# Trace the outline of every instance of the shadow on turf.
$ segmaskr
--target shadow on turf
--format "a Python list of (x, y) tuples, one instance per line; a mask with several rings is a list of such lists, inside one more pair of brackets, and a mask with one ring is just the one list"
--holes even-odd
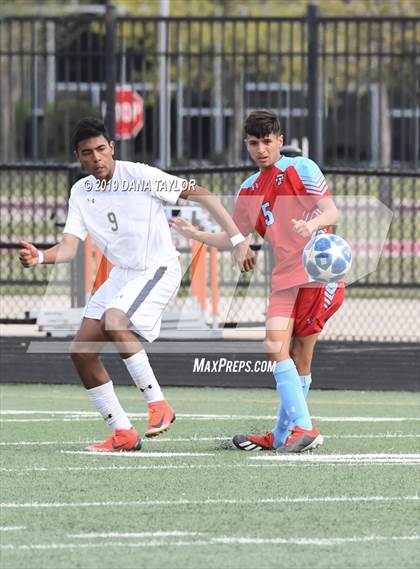
[(223, 450), (227, 450), (231, 451), (234, 450), (238, 450), (233, 444), (232, 440), (227, 440), (225, 441), (221, 441), (215, 444), (213, 450), (218, 451)]
[(233, 443), (232, 439), (235, 435), (239, 434), (258, 433), (262, 432), (260, 427), (256, 426), (250, 426), (252, 427), (242, 429), (237, 432), (230, 435), (230, 439), (216, 443), (213, 450), (226, 450), (233, 451), (237, 452), (238, 450)]

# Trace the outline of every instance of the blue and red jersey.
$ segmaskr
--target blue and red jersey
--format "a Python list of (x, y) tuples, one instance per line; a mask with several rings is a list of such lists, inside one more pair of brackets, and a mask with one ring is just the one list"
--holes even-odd
[(321, 213), (317, 206), (318, 201), (326, 197), (331, 197), (325, 178), (316, 163), (305, 157), (283, 157), (265, 171), (259, 171), (245, 180), (241, 186), (236, 201), (233, 218), (242, 233), (247, 235), (255, 231), (272, 246), (275, 262), (272, 275), (272, 291), (281, 290), (307, 283), (309, 279), (302, 265), (302, 251), (309, 239), (303, 238), (293, 231), (292, 219), (308, 221)]

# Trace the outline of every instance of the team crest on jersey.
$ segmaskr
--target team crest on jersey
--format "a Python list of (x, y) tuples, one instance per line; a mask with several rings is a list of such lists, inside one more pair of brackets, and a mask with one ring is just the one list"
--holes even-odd
[(277, 185), (281, 185), (283, 183), (284, 179), (284, 173), (282, 172), (277, 175), (275, 180)]
[(251, 187), (251, 190), (254, 191), (259, 189), (259, 185), (258, 182), (254, 182)]

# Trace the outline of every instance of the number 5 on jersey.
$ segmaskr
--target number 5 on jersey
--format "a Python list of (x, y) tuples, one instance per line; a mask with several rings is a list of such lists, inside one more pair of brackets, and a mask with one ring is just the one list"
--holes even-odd
[(271, 212), (269, 208), (270, 206), (270, 202), (266, 201), (268, 202), (263, 203), (261, 207), (264, 215), (265, 220), (265, 224), (268, 226), (273, 224), (274, 222), (274, 216), (272, 212)]

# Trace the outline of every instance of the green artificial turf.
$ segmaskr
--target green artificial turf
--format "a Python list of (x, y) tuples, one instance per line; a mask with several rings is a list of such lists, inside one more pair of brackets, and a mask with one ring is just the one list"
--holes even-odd
[[(1, 422), (1, 569), (119, 568), (260, 568), (417, 568), (420, 556), (419, 503), (420, 415), (418, 394), (397, 392), (352, 392), (312, 391), (309, 401), (314, 420), (325, 437), (325, 445), (309, 455), (294, 455), (291, 460), (276, 461), (276, 453), (244, 453), (233, 448), (229, 437), (240, 432), (264, 432), (272, 426), (277, 404), (275, 390), (188, 388), (173, 388), (164, 390), (179, 416), (170, 431), (159, 438), (144, 442), (143, 450), (134, 456), (123, 454), (105, 456), (80, 453), (88, 442), (103, 439), (108, 433), (102, 420), (91, 415), (92, 409), (82, 389), (74, 386), (8, 385), (2, 386)], [(142, 432), (146, 426), (145, 405), (133, 386), (116, 388), (125, 410), (136, 415), (132, 423)]]

